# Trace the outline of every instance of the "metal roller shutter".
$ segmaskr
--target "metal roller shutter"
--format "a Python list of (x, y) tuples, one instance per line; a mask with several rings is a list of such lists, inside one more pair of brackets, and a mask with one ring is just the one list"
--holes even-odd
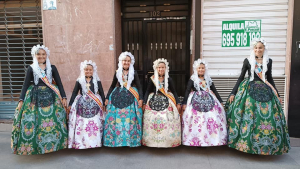
[(273, 61), (273, 69), (272, 71), (276, 86), (277, 87), (282, 98), (284, 98), (286, 81), (285, 73), (286, 44), (288, 13), (288, 0), (265, 0), (261, 1), (257, 0), (202, 0), (203, 4), (202, 5), (203, 18), (202, 27), (202, 34), (201, 38), (202, 42), (201, 51), (203, 58), (208, 61), (210, 74), (215, 82), (218, 90), (225, 102), (236, 81), (241, 71), (243, 60), (249, 56), (249, 47), (240, 47), (222, 48), (222, 21), (241, 20), (250, 20), (261, 19), (261, 36), (265, 38), (268, 43), (269, 51), (269, 57), (271, 57)]
[[(224, 103), (224, 105), (228, 98), (228, 97), (237, 81), (238, 77), (238, 76), (227, 77), (221, 76), (213, 76), (215, 77), (211, 77)], [(285, 77), (283, 76), (274, 76), (273, 78), (277, 89), (281, 98), (284, 98), (285, 96)], [(283, 106), (284, 104), (284, 99), (283, 101)]]
[(42, 30), (41, 4), (40, 0), (6, 0), (0, 2), (0, 64), (1, 68), (0, 81), (0, 118), (12, 118), (14, 111), (16, 107), (24, 80), (27, 67), (32, 63), (31, 50), (32, 46), (38, 44), (42, 44), (43, 41)]

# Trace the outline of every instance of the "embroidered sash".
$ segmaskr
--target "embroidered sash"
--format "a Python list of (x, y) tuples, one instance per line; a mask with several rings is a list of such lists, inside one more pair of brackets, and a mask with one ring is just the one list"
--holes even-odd
[[(171, 95), (167, 93), (169, 92), (166, 92), (164, 88), (161, 88), (158, 90), (162, 92), (160, 93), (162, 93), (167, 97), (176, 105), (176, 101), (175, 98)], [(156, 85), (154, 81), (154, 76), (151, 76), (151, 79), (155, 86), (156, 86)]]
[[(138, 102), (139, 100), (139, 93), (131, 87), (130, 86), (129, 90), (133, 96), (137, 99)], [(127, 88), (125, 87), (127, 87), (127, 83), (126, 81), (123, 85), (123, 87)], [(122, 77), (123, 81), (125, 81), (124, 77)], [(116, 71), (117, 73), (117, 70)]]
[(44, 76), (44, 77), (40, 79), (51, 89), (56, 93), (61, 101), (62, 104), (62, 98), (59, 91), (57, 87), (50, 83), (46, 76)]
[(255, 66), (255, 70), (258, 70), (256, 71), (255, 72), (260, 79), (271, 88), (277, 97), (279, 100), (279, 98), (278, 94), (276, 90), (272, 85), (273, 84), (271, 84), (266, 80), (264, 81), (262, 77), (262, 69), (258, 67), (257, 63)]
[(97, 103), (95, 104), (99, 104), (98, 105), (103, 112), (102, 108), (102, 104), (98, 97), (90, 90), (88, 90), (87, 95), (91, 98)]
[[(137, 100), (138, 102), (139, 100), (139, 93), (131, 87), (130, 86), (129, 91), (132, 93), (130, 94), (134, 94), (133, 95)], [(123, 86), (126, 87), (127, 86), (127, 82), (125, 82)]]

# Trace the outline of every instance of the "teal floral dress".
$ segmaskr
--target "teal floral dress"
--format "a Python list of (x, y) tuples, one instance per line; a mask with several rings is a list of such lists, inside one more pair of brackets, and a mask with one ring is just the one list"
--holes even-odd
[[(116, 86), (118, 82), (118, 80), (115, 75), (111, 86), (107, 95), (107, 99), (109, 100), (107, 107), (107, 114), (105, 118), (104, 131), (104, 138), (103, 145), (110, 147), (120, 147), (124, 146), (135, 147), (141, 146), (142, 132), (142, 115), (143, 117), (142, 109), (138, 107), (138, 101), (136, 97), (125, 87)], [(141, 88), (137, 74), (135, 71), (134, 80), (131, 85), (135, 85), (138, 87), (131, 87), (138, 94), (141, 99), (143, 97)], [(123, 79), (126, 85), (127, 79)]]

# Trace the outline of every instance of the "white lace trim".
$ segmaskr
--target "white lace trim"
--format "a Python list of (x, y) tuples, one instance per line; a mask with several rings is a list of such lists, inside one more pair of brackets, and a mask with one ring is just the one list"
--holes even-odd
[(89, 61), (85, 60), (84, 62), (81, 62), (80, 67), (80, 71), (81, 73), (78, 79), (77, 80), (80, 84), (82, 88), (82, 93), (85, 94), (87, 93), (86, 82), (84, 70), (88, 65), (91, 65), (93, 68), (93, 81), (95, 94), (96, 94), (99, 88), (98, 87), (98, 83), (96, 82), (100, 81), (100, 79), (97, 73), (97, 68), (96, 63), (90, 60)]
[[(39, 81), (39, 78), (44, 78), (43, 73), (45, 73), (46, 76), (50, 83), (52, 83), (52, 70), (50, 60), (49, 58), (50, 54), (50, 50), (46, 47), (44, 45), (40, 46), (41, 45), (35, 45), (37, 46), (33, 46), (33, 48), (31, 50), (31, 54), (33, 58), (33, 64), (29, 65), (32, 67), (33, 71), (34, 80), (34, 84), (37, 85)], [(36, 56), (37, 52), (41, 49), (43, 49), (46, 53), (47, 56), (46, 61), (46, 72), (44, 72), (45, 71), (40, 69)]]
[(123, 75), (123, 67), (122, 62), (128, 55), (131, 59), (131, 62), (129, 67), (128, 78), (126, 89), (127, 87), (128, 91), (131, 86), (131, 84), (134, 79), (134, 66), (133, 66), (135, 62), (134, 56), (129, 52), (126, 51), (121, 53), (118, 60), (119, 60), (118, 65), (118, 69), (116, 73), (116, 76), (121, 86), (122, 89), (124, 84), (122, 77)]
[(194, 86), (198, 92), (199, 90), (200, 92), (200, 83), (203, 81), (199, 78), (198, 73), (198, 71), (197, 70), (201, 63), (205, 65), (205, 71), (204, 78), (206, 82), (207, 86), (207, 87), (210, 91), (210, 86), (211, 86), (213, 81), (212, 80), (210, 76), (209, 77), (208, 68), (208, 63), (203, 60), (199, 59), (195, 61), (194, 60), (193, 69), (193, 76), (192, 74), (191, 78), (194, 82)]
[(154, 77), (154, 82), (156, 86), (156, 91), (160, 90), (159, 89), (159, 85), (160, 87), (158, 77), (158, 75), (159, 77), (157, 68), (159, 64), (160, 63), (164, 63), (166, 66), (164, 81), (164, 87), (165, 91), (168, 91), (168, 86), (169, 70), (169, 64), (166, 59), (162, 58), (160, 58), (158, 59), (153, 62), (154, 64), (153, 63)]
[(249, 57), (248, 60), (251, 66), (251, 72), (250, 81), (253, 81), (254, 79), (255, 68), (256, 62), (254, 48), (258, 42), (261, 42), (263, 44), (265, 48), (263, 56), (263, 61), (262, 66), (263, 64), (262, 73), (262, 79), (265, 83), (265, 73), (266, 73), (268, 69), (267, 65), (269, 62), (268, 49), (267, 42), (262, 38), (258, 39), (254, 39), (251, 44), (250, 48), (250, 52), (251, 52)]

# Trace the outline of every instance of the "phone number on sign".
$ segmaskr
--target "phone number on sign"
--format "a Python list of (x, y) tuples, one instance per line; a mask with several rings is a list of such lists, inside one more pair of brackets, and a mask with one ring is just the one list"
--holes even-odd
[(255, 38), (260, 38), (260, 32), (251, 32), (247, 33), (223, 33), (222, 38), (222, 46), (225, 47), (245, 47), (251, 45), (248, 42), (248, 37), (250, 37), (250, 42)]

